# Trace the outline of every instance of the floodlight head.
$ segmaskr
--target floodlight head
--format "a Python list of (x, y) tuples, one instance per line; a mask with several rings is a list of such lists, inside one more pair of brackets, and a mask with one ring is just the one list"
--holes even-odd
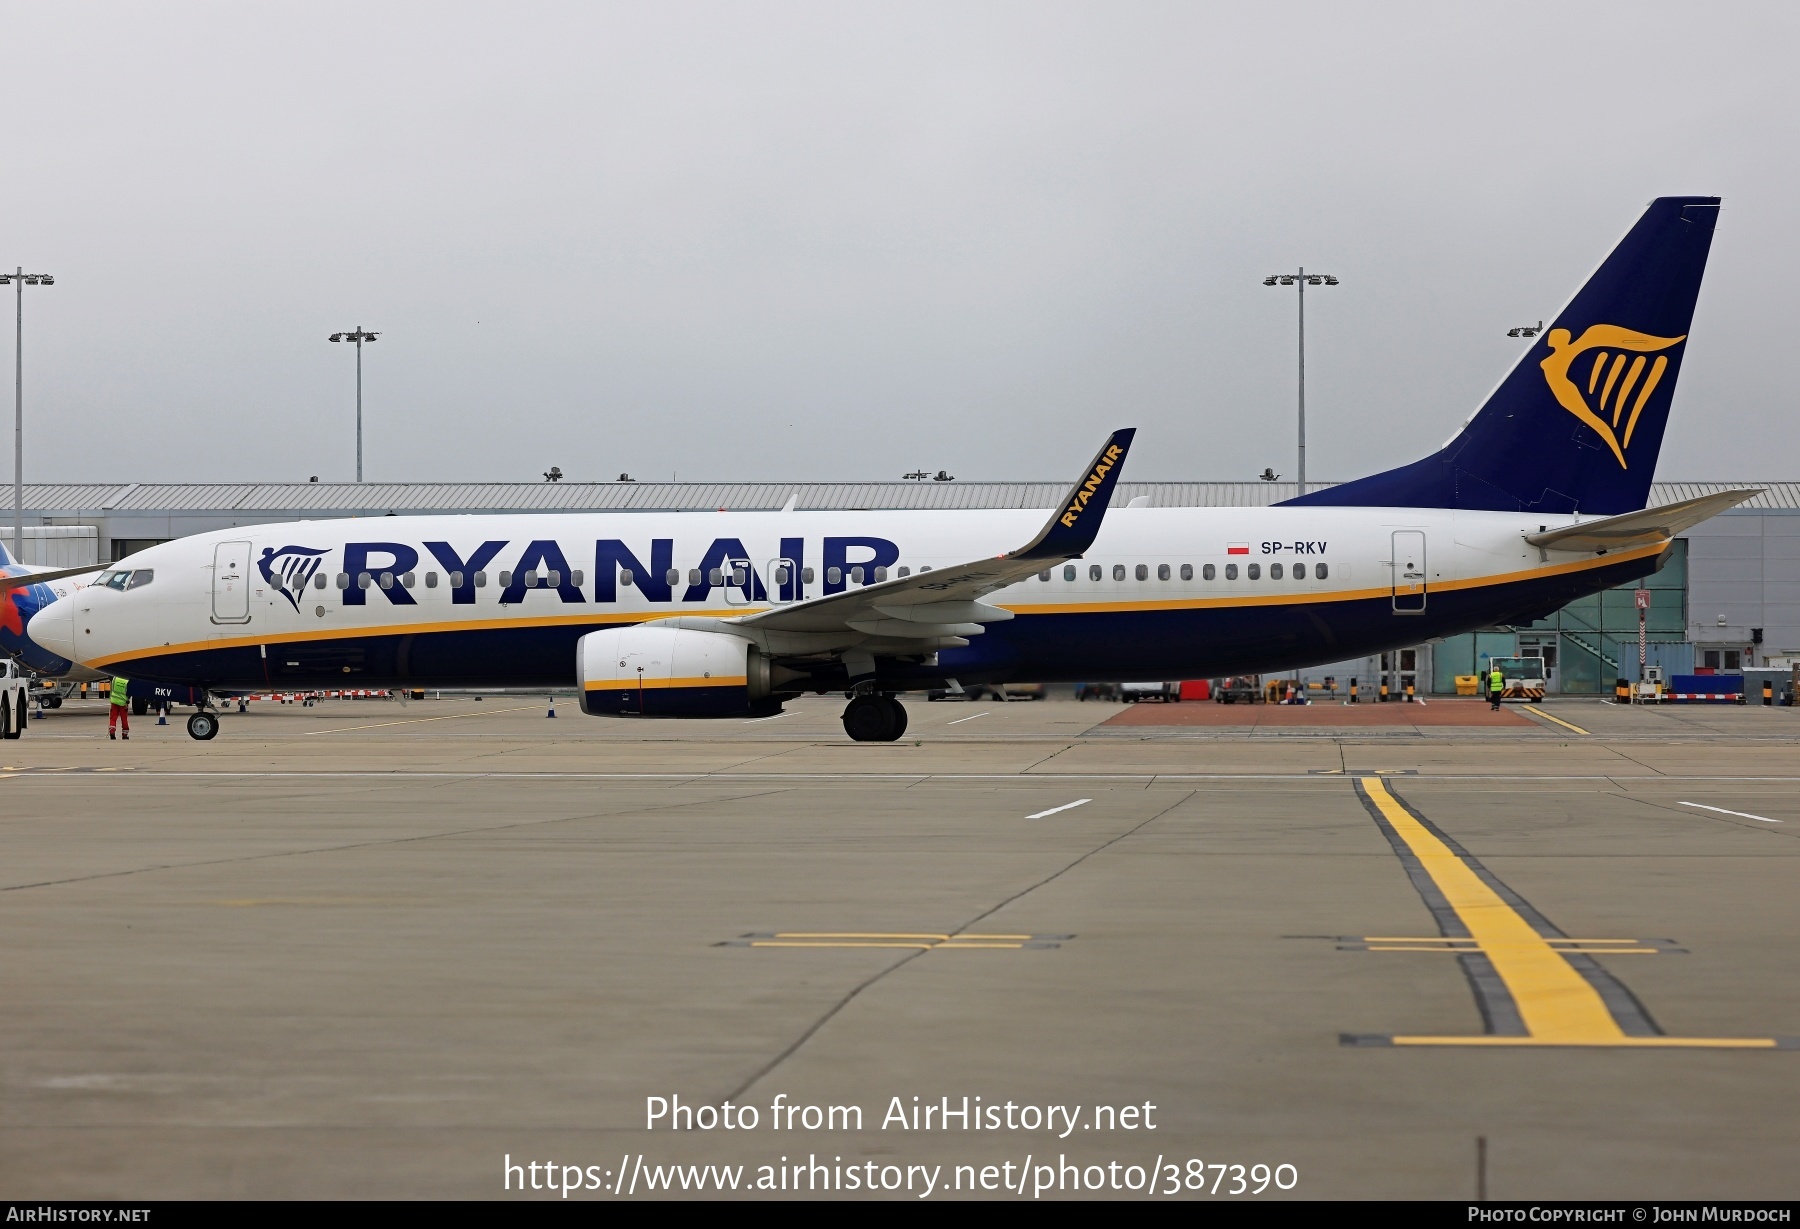
[(1293, 285), (1297, 279), (1293, 276), (1282, 276), (1279, 280), (1279, 284), (1283, 286)]
[(334, 343), (341, 342), (343, 334), (339, 333), (330, 334), (329, 341)]
[(1262, 284), (1266, 286), (1276, 286), (1278, 283), (1278, 278), (1275, 276), (1269, 276), (1264, 279)]
[(1514, 327), (1516, 328), (1508, 329), (1507, 336), (1512, 337), (1519, 337), (1521, 334), (1521, 329)]
[(1334, 276), (1326, 275), (1324, 279), (1324, 284), (1331, 286), (1339, 285), (1339, 280)]
[(24, 283), (28, 285), (37, 285), (40, 281), (40, 277), (33, 275), (26, 275), (23, 279)]
[(0, 275), (0, 285), (10, 285), (13, 279), (12, 275)]

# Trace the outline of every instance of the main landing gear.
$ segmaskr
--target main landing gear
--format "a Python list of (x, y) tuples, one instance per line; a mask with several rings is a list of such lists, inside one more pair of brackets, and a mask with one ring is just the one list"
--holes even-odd
[(900, 738), (907, 728), (907, 713), (902, 704), (890, 695), (860, 694), (852, 698), (843, 713), (842, 720), (846, 733), (855, 741), (894, 741)]
[(186, 725), (187, 731), (192, 738), (201, 741), (208, 741), (215, 737), (218, 732), (220, 724), (216, 715), (209, 710), (200, 710), (189, 716)]

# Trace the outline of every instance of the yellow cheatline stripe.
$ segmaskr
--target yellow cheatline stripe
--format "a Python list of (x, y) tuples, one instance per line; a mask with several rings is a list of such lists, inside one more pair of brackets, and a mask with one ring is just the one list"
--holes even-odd
[(1366, 775), (1360, 780), (1368, 796), (1423, 867), (1488, 959), (1509, 991), (1529, 1036), (1393, 1036), (1395, 1046), (1589, 1046), (1600, 1047), (1770, 1049), (1778, 1047), (1772, 1038), (1633, 1037), (1623, 1033), (1596, 991), (1555, 948), (1475, 874), (1474, 870), (1396, 801), (1381, 778)]
[[(769, 607), (745, 606), (713, 609), (623, 612), (594, 611), (576, 614), (392, 624), (234, 636), (140, 648), (89, 659), (81, 663), (97, 670), (121, 661), (136, 661), (188, 652), (248, 645), (306, 644), (344, 639), (533, 627), (592, 625), (596, 629), (689, 616), (731, 618), (761, 613)], [(1103, 613), (1319, 604), (1378, 599), (1391, 595), (1390, 586), (1340, 591), (1128, 602), (1018, 603), (1003, 607), (1019, 614)], [(1458, 580), (1432, 581), (1427, 588), (1437, 592), (1482, 588), (1600, 568), (1662, 552), (1668, 542), (1531, 570)]]
[(1520, 706), (1526, 711), (1562, 726), (1578, 734), (1589, 735), (1590, 731), (1540, 709), (1533, 705), (1528, 704)]
[[(1020, 615), (1040, 614), (1221, 608), (1313, 604), (1386, 598), (1393, 592), (1389, 585), (1375, 588), (1318, 592), (1299, 592), (1274, 595), (1234, 595), (1221, 597), (1128, 602), (1026, 603), (1008, 604), (1004, 607)], [(1430, 581), (1427, 592), (1443, 592), (1485, 588), (1522, 581), (1587, 571), (1659, 553), (1668, 546), (1666, 541), (1648, 546), (1536, 569), (1464, 579)]]
[(586, 691), (654, 689), (671, 689), (717, 687), (747, 687), (747, 676), (721, 676), (715, 678), (697, 677), (660, 679), (648, 677), (642, 679), (592, 680), (583, 684)]
[(1380, 777), (1361, 778), (1365, 792), (1412, 852), (1494, 966), (1510, 993), (1530, 1036), (1543, 1043), (1588, 1044), (1628, 1041), (1595, 989), (1456, 854), (1397, 803)]
[(930, 950), (939, 945), (932, 943), (906, 942), (880, 942), (868, 941), (862, 942), (840, 941), (778, 941), (758, 940), (751, 942), (749, 946), (759, 948), (872, 948)]
[(118, 661), (245, 645), (305, 644), (377, 636), (395, 636), (450, 632), (591, 625), (597, 630), (616, 625), (629, 625), (691, 615), (725, 618), (760, 612), (764, 607), (731, 607), (720, 609), (676, 610), (661, 612), (593, 612), (577, 614), (370, 625), (268, 634), (224, 636), (206, 640), (160, 645), (95, 658), (82, 664), (98, 669)]
[(533, 705), (503, 709), (403, 720), (321, 730), (303, 731), (302, 736), (322, 735), (385, 727), (473, 717), (489, 716), (516, 711), (526, 711), (527, 708), (534, 709), (539, 706)]

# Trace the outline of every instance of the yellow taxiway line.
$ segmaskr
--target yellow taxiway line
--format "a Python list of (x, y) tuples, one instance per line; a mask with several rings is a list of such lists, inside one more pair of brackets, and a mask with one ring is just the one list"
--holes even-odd
[(1779, 1044), (1772, 1038), (1690, 1038), (1626, 1035), (1593, 985), (1544, 937), (1462, 858), (1396, 800), (1380, 777), (1364, 776), (1359, 781), (1374, 806), (1415, 857), (1510, 993), (1528, 1035), (1393, 1036), (1395, 1046), (1574, 1046), (1597, 1047), (1775, 1049)]
[(1589, 735), (1590, 731), (1540, 709), (1535, 706), (1527, 704), (1520, 706), (1526, 711), (1552, 722), (1580, 735)]

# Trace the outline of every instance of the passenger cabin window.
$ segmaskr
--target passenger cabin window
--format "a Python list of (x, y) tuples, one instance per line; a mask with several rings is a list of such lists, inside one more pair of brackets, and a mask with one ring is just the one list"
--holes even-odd
[(572, 573), (571, 582), (575, 587), (579, 588), (583, 586), (585, 582), (584, 573), (582, 569), (574, 569)]
[(1171, 577), (1170, 565), (1165, 563), (1158, 565), (1157, 574), (1159, 580), (1164, 581), (1168, 581)]
[(314, 587), (321, 590), (326, 589), (329, 580), (325, 574), (319, 573), (314, 576), (313, 581)]
[(670, 568), (665, 575), (665, 583), (671, 586), (679, 585), (680, 581), (680, 573), (678, 569)]
[(1063, 567), (1063, 578), (1065, 582), (1071, 582), (1075, 580), (1077, 575), (1077, 569), (1072, 563)]
[(1238, 566), (1234, 563), (1227, 563), (1225, 566), (1225, 579), (1229, 581), (1238, 579)]
[(1089, 568), (1089, 580), (1097, 582), (1103, 579), (1103, 570), (1101, 566), (1097, 564), (1092, 564)]
[(335, 585), (340, 590), (346, 590), (349, 586), (349, 576), (345, 573), (337, 573), (335, 580)]
[[(802, 584), (809, 584), (814, 583), (815, 579), (815, 571), (811, 566), (802, 567)], [(925, 571), (930, 569), (921, 567), (920, 571)]]
[(1327, 563), (1320, 562), (1315, 565), (1315, 577), (1320, 580), (1327, 579), (1329, 574)]
[(695, 568), (690, 568), (688, 575), (688, 584), (691, 586), (698, 586), (701, 582), (701, 573), (699, 569)]
[(427, 571), (425, 578), (425, 586), (429, 589), (435, 589), (438, 585), (438, 574), (434, 571)]
[(1143, 564), (1138, 564), (1135, 568), (1135, 579), (1141, 582), (1147, 581), (1149, 577), (1149, 570), (1147, 565)]
[[(1277, 580), (1282, 579), (1283, 575), (1283, 566), (1280, 562), (1271, 563), (1270, 570), (1270, 578)], [(1252, 565), (1252, 578), (1254, 578), (1254, 569), (1255, 565)]]
[(619, 573), (619, 584), (625, 587), (632, 587), (634, 583), (634, 573), (629, 569), (621, 569)]
[(126, 588), (135, 589), (143, 587), (151, 583), (154, 579), (154, 569), (138, 569), (132, 573)]
[(479, 588), (486, 587), (487, 583), (487, 573), (483, 570), (478, 570), (473, 575), (474, 587)]
[(359, 574), (357, 582), (359, 588), (366, 590), (372, 586), (373, 580), (371, 574), (365, 571)]
[(379, 581), (380, 586), (385, 590), (392, 590), (395, 578), (391, 571), (385, 571), (380, 574)]
[(1293, 570), (1293, 575), (1296, 580), (1302, 580), (1306, 578), (1307, 572), (1305, 563), (1299, 562), (1294, 565)]
[(850, 570), (850, 578), (853, 583), (862, 584), (864, 581), (865, 572), (863, 566), (853, 566)]
[(826, 569), (826, 579), (828, 584), (838, 584), (842, 579), (842, 570), (836, 566)]
[(874, 575), (875, 581), (879, 583), (888, 580), (888, 569), (885, 567), (876, 567)]
[(453, 571), (448, 574), (449, 586), (453, 589), (460, 589), (465, 587), (465, 575), (460, 571)]
[(1254, 580), (1260, 579), (1260, 565), (1256, 563), (1249, 563), (1247, 566), (1247, 579)]
[(1039, 573), (1037, 578), (1042, 582), (1048, 582), (1051, 578), (1051, 570), (1046, 570)]
[(511, 570), (503, 570), (499, 572), (498, 578), (500, 586), (504, 588), (511, 586), (513, 574)]
[(722, 569), (717, 568), (709, 569), (708, 576), (708, 581), (710, 585), (717, 586), (724, 584)]
[(1112, 573), (1114, 581), (1122, 581), (1126, 579), (1126, 567), (1122, 564), (1115, 564), (1112, 569)]
[(410, 571), (402, 575), (401, 580), (402, 585), (408, 589), (414, 588), (416, 583), (416, 574)]

